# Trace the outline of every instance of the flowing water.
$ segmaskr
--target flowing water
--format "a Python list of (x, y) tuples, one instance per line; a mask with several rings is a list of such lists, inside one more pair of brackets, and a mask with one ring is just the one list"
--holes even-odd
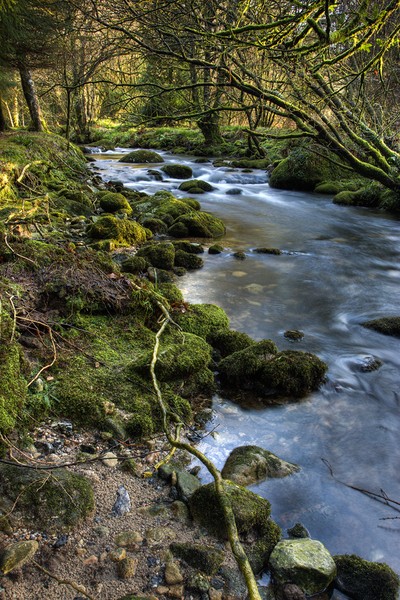
[[(222, 218), (227, 226), (226, 236), (219, 241), (226, 249), (221, 255), (203, 255), (205, 267), (179, 279), (178, 283), (188, 301), (195, 303), (215, 303), (226, 310), (233, 328), (247, 333), (257, 340), (270, 337), (281, 349), (298, 349), (315, 353), (329, 365), (328, 381), (320, 390), (293, 404), (257, 409), (240, 407), (221, 397), (214, 398), (214, 417), (209, 426), (210, 433), (199, 446), (221, 468), (231, 450), (238, 445), (257, 444), (300, 466), (301, 472), (285, 479), (269, 480), (250, 488), (270, 500), (272, 515), (284, 531), (299, 521), (333, 553), (355, 553), (369, 560), (386, 562), (400, 574), (400, 514), (380, 500), (348, 487), (341, 482), (400, 501), (400, 340), (361, 327), (363, 320), (386, 315), (400, 315), (400, 227), (396, 218), (372, 210), (335, 206), (327, 196), (270, 189), (264, 171), (244, 172), (240, 169), (214, 168), (211, 163), (195, 164), (191, 159), (163, 154), (166, 162), (189, 164), (195, 176), (213, 183), (214, 191), (198, 196), (202, 209)], [(148, 173), (149, 165), (130, 165), (114, 161), (126, 150), (99, 155), (94, 165), (105, 180), (120, 180), (127, 187), (150, 193), (163, 189), (171, 190), (176, 196), (188, 195), (178, 191), (180, 181), (166, 178), (163, 182), (154, 181)], [(367, 357), (377, 357), (384, 364), (376, 371), (364, 372), (361, 367)], [(282, 335), (286, 329), (301, 329), (305, 335), (301, 342), (290, 342)], [(282, 255), (257, 254), (252, 250), (262, 246), (282, 249)], [(241, 261), (232, 255), (237, 250), (245, 251), (246, 259)], [(210, 478), (203, 472), (205, 482)]]

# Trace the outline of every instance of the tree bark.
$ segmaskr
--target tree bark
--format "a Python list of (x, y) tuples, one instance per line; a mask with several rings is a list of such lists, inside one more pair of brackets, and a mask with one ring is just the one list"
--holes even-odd
[(24, 61), (19, 62), (19, 70), (23, 92), (28, 108), (31, 120), (30, 129), (37, 132), (44, 131), (45, 129), (42, 117), (38, 98), (30, 70)]
[(219, 124), (219, 118), (217, 112), (210, 112), (201, 117), (197, 122), (198, 126), (202, 132), (206, 145), (216, 145), (222, 143), (222, 137)]
[(0, 96), (0, 132), (4, 132), (7, 128), (7, 124), (3, 110), (3, 104), (1, 94)]

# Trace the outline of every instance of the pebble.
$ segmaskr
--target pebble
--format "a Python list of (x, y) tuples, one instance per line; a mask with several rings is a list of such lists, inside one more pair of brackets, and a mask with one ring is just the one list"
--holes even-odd
[(91, 555), (91, 556), (84, 560), (83, 562), (84, 566), (92, 566), (98, 563), (98, 557), (94, 555)]
[(135, 531), (123, 531), (116, 535), (114, 540), (116, 545), (120, 547), (124, 547), (130, 550), (132, 549), (137, 550), (137, 545), (143, 543), (143, 538), (139, 532)]
[(122, 579), (129, 579), (134, 577), (136, 573), (137, 565), (137, 559), (131, 557), (127, 557), (119, 562), (117, 567), (118, 571), (118, 576)]
[(102, 459), (103, 464), (107, 466), (108, 467), (113, 468), (117, 467), (118, 463), (118, 459), (116, 455), (112, 452), (105, 452), (107, 453), (103, 454)]
[(111, 513), (114, 516), (122, 516), (127, 513), (131, 511), (131, 503), (129, 495), (126, 489), (123, 485), (119, 485), (117, 492), (117, 498), (112, 508)]
[(179, 565), (176, 561), (171, 561), (166, 564), (165, 571), (165, 580), (168, 585), (173, 585), (181, 583), (183, 580), (183, 576), (180, 570)]
[(112, 562), (119, 562), (123, 560), (127, 557), (126, 549), (124, 548), (118, 548), (113, 550), (109, 553), (109, 557)]

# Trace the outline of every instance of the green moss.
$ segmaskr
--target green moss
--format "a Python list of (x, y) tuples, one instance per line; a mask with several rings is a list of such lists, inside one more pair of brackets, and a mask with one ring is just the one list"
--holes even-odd
[(166, 215), (173, 220), (184, 214), (192, 212), (192, 208), (186, 202), (176, 199), (170, 192), (162, 191), (155, 194), (156, 195), (141, 200), (134, 205), (134, 212), (143, 220), (150, 217), (165, 220)]
[(208, 253), (213, 255), (220, 254), (224, 251), (224, 247), (218, 244), (213, 244), (215, 245), (210, 246), (208, 250)]
[(186, 543), (174, 543), (169, 546), (171, 551), (174, 556), (184, 561), (189, 565), (209, 575), (214, 575), (220, 567), (224, 559), (224, 553), (222, 550), (218, 550), (211, 546), (202, 544)]
[(162, 242), (160, 243), (154, 243), (143, 247), (138, 250), (137, 255), (139, 257), (143, 257), (153, 266), (160, 269), (169, 270), (173, 269), (175, 257), (175, 249), (172, 243), (168, 242)]
[(390, 317), (384, 317), (371, 320), (362, 323), (363, 326), (367, 328), (372, 329), (377, 332), (382, 334), (391, 336), (400, 337), (400, 316), (392, 316)]
[(186, 252), (186, 253), (195, 254), (200, 254), (204, 252), (204, 249), (202, 245), (198, 243), (193, 243), (188, 241), (182, 240), (184, 241), (176, 241), (172, 242), (176, 250), (182, 250)]
[(100, 218), (88, 228), (88, 234), (92, 239), (109, 240), (114, 240), (116, 247), (121, 246), (129, 246), (144, 243), (148, 237), (147, 231), (140, 225), (134, 221), (126, 219), (120, 219), (110, 215), (107, 215)]
[(168, 227), (164, 221), (160, 219), (151, 217), (146, 217), (141, 220), (140, 221), (143, 226), (144, 227), (148, 229), (154, 234), (162, 234), (166, 233)]
[(271, 161), (267, 158), (268, 159), (248, 159), (232, 160), (231, 163), (233, 167), (243, 168), (250, 169), (267, 169), (269, 166)]
[(45, 473), (33, 470), (22, 469), (9, 465), (0, 465), (0, 488), (3, 496), (11, 505), (15, 505), (15, 509), (25, 522), (49, 530), (67, 529), (73, 527), (92, 512), (94, 508), (94, 497), (92, 488), (88, 480), (81, 475), (62, 469), (56, 469)]
[(206, 192), (211, 191), (214, 189), (212, 185), (207, 182), (202, 180), (194, 179), (195, 180), (186, 181), (179, 185), (179, 190), (183, 191), (196, 194), (200, 194)]
[(100, 206), (105, 212), (112, 213), (125, 213), (129, 216), (132, 212), (132, 209), (128, 201), (124, 195), (120, 193), (112, 192), (106, 192), (101, 194), (100, 199)]
[(184, 300), (183, 295), (181, 291), (175, 284), (171, 283), (161, 283), (158, 287), (159, 292), (168, 300), (169, 304), (182, 304)]
[(123, 261), (121, 265), (121, 271), (136, 274), (141, 273), (146, 271), (148, 266), (150, 266), (149, 262), (146, 258), (139, 256), (135, 255), (128, 258)]
[(137, 150), (123, 156), (123, 157), (119, 159), (119, 162), (128, 163), (161, 163), (165, 161), (162, 156), (155, 152), (148, 150)]
[(258, 254), (264, 254), (281, 255), (282, 253), (281, 249), (264, 247), (258, 247), (260, 248), (256, 248), (252, 251)]
[(213, 304), (193, 304), (188, 307), (185, 313), (180, 313), (174, 314), (174, 319), (180, 326), (182, 330), (196, 335), (208, 341), (212, 339), (213, 335), (219, 330), (229, 328), (229, 320), (224, 310)]
[(337, 573), (336, 586), (356, 600), (397, 600), (400, 582), (398, 575), (387, 565), (382, 563), (369, 562), (356, 555), (338, 555), (333, 557), (337, 567)]
[(253, 339), (245, 333), (223, 328), (214, 332), (209, 339), (209, 343), (218, 350), (222, 358), (246, 348), (255, 343)]
[(177, 250), (175, 254), (175, 260), (174, 265), (178, 267), (183, 267), (188, 270), (192, 270), (202, 268), (205, 262), (198, 256), (194, 254), (186, 252), (183, 250)]
[(221, 219), (205, 212), (191, 212), (191, 213), (183, 215), (177, 218), (173, 225), (169, 228), (168, 233), (175, 237), (201, 237), (210, 238), (222, 236), (225, 232), (225, 227)]
[(185, 197), (180, 199), (183, 203), (187, 205), (191, 208), (196, 211), (199, 211), (201, 207), (200, 203), (195, 199), (190, 197)]
[(167, 164), (160, 169), (169, 176), (176, 179), (189, 179), (192, 175), (192, 169), (186, 165), (178, 164)]

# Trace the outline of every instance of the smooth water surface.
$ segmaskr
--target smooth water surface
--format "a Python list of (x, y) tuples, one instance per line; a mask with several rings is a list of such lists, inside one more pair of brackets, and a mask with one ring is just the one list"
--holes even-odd
[[(221, 469), (230, 451), (239, 444), (257, 444), (300, 466), (301, 472), (288, 478), (264, 482), (251, 488), (271, 501), (273, 516), (284, 531), (299, 521), (309, 529), (311, 536), (323, 542), (332, 553), (355, 553), (369, 560), (386, 562), (400, 573), (400, 513), (380, 501), (348, 487), (343, 483), (384, 495), (400, 503), (400, 339), (379, 334), (360, 325), (364, 320), (386, 315), (400, 315), (400, 231), (398, 219), (372, 210), (335, 206), (327, 196), (270, 189), (264, 171), (246, 173), (239, 169), (215, 168), (210, 163), (196, 164), (186, 157), (177, 157), (162, 153), (167, 162), (180, 162), (192, 166), (195, 178), (207, 180), (215, 186), (214, 191), (196, 197), (204, 210), (221, 217), (227, 225), (227, 234), (220, 242), (226, 249), (221, 255), (204, 254), (205, 268), (186, 275), (177, 281), (187, 301), (216, 303), (226, 310), (233, 328), (246, 332), (256, 339), (270, 338), (282, 349), (297, 349), (316, 353), (329, 364), (328, 381), (319, 391), (298, 403), (259, 409), (244, 409), (220, 397), (214, 399), (215, 415), (208, 428), (214, 431), (200, 442), (200, 447)], [(177, 196), (187, 195), (176, 190), (182, 181), (167, 179), (157, 183), (147, 171), (163, 165), (130, 165), (114, 161), (126, 151), (121, 148), (120, 153), (100, 154), (94, 165), (105, 180), (120, 180), (128, 187), (149, 193), (169, 189)], [(384, 364), (378, 371), (364, 372), (360, 369), (364, 359), (373, 356)], [(303, 341), (292, 344), (282, 335), (286, 329), (301, 329), (305, 335)], [(252, 249), (263, 246), (282, 249), (282, 255), (256, 254)], [(240, 261), (232, 256), (237, 249), (246, 252), (246, 260)], [(332, 478), (327, 460), (336, 478)]]

